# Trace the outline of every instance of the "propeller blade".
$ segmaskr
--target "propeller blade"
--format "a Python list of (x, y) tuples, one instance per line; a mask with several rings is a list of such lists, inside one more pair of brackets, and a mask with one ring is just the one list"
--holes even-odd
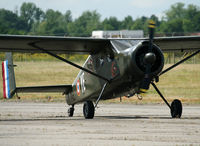
[(154, 36), (155, 22), (152, 20), (150, 20), (149, 23), (149, 48), (148, 52), (152, 52), (152, 47)]
[(140, 91), (142, 92), (146, 92), (147, 89), (148, 91), (152, 78), (153, 77), (150, 77), (151, 72), (151, 68), (153, 64), (156, 60), (156, 57), (154, 53), (152, 52), (153, 46), (154, 33), (155, 23), (153, 20), (150, 20), (149, 23), (149, 45), (148, 50), (144, 57), (144, 62), (146, 65), (145, 75), (141, 85)]

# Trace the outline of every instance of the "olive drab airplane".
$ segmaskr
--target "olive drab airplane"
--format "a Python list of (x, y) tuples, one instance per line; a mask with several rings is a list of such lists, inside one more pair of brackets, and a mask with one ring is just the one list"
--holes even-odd
[[(167, 101), (157, 87), (156, 84), (161, 76), (180, 64), (194, 56), (200, 52), (200, 36), (166, 37), (154, 37), (154, 31), (155, 23), (151, 20), (149, 23), (149, 38), (92, 38), (70, 37), (38, 36), (12, 35), (0, 35), (0, 52), (40, 53), (46, 53), (81, 70), (72, 84), (72, 85), (37, 86), (31, 87), (17, 87), (15, 82), (14, 67), (11, 53), (6, 53), (6, 59), (2, 64), (4, 98), (11, 98), (15, 94), (23, 92), (23, 93), (34, 92), (62, 92), (66, 97), (66, 103), (71, 106), (68, 110), (68, 116), (72, 117), (74, 113), (74, 107), (76, 104), (84, 102), (83, 109), (83, 114), (86, 119), (92, 119), (95, 113), (95, 109), (99, 101), (109, 99), (125, 96), (130, 97), (136, 94), (145, 93), (151, 84), (170, 109), (172, 118), (180, 118), (182, 114), (182, 104), (180, 100), (176, 99), (170, 104)], [(195, 52), (192, 54), (163, 71), (164, 61), (163, 52), (174, 52), (179, 51), (186, 52), (191, 51)], [(89, 56), (82, 67), (56, 54), (69, 54), (89, 54)]]

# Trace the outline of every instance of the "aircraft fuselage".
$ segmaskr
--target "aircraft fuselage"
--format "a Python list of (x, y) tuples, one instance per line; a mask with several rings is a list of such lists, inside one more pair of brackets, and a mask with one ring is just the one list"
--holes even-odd
[[(105, 90), (101, 99), (110, 99), (123, 96), (132, 95), (140, 92), (140, 86), (143, 79), (145, 70), (143, 68), (144, 64), (142, 64), (144, 56), (146, 53), (146, 49), (148, 46), (148, 42), (140, 42), (136, 44), (136, 45), (126, 49), (120, 50), (116, 50), (115, 45), (114, 45), (107, 49), (109, 51), (100, 52), (94, 55), (90, 55), (83, 65), (83, 67), (92, 71), (102, 76), (112, 80), (108, 85)], [(81, 70), (72, 85), (73, 87), (72, 91), (66, 96), (66, 100), (69, 105), (75, 104), (87, 100), (96, 100), (101, 92), (102, 88), (106, 82), (102, 79), (96, 77), (88, 73)], [(153, 76), (157, 75), (162, 70), (164, 63), (163, 55), (160, 49), (156, 46), (154, 46), (154, 51), (157, 58), (151, 74)]]

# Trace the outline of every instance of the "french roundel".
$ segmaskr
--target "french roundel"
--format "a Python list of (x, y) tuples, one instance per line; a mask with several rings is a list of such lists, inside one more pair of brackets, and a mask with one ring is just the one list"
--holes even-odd
[(76, 85), (77, 95), (80, 96), (80, 81), (78, 79)]

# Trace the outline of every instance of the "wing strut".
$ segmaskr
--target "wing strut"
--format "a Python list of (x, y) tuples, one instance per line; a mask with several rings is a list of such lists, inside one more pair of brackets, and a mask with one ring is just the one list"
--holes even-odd
[(195, 52), (189, 56), (181, 60), (175, 64), (161, 72), (158, 76), (160, 76), (165, 73), (169, 71), (177, 66), (182, 63), (186, 61), (192, 57), (198, 54), (199, 52), (200, 54), (200, 50), (199, 50)]
[(106, 82), (103, 87), (100, 94), (99, 95), (99, 96), (95, 104), (95, 109), (97, 107), (98, 103), (100, 100), (105, 89), (108, 83), (109, 82)]
[(109, 83), (110, 83), (110, 80), (93, 72), (76, 64), (61, 57), (55, 54), (40, 47), (35, 44), (36, 43), (38, 42), (32, 42), (34, 43), (29, 43), (29, 45), (38, 49), (50, 55), (51, 56), (52, 56), (62, 61), (64, 61), (64, 62), (69, 64), (84, 71), (89, 73), (95, 76), (104, 80)]

